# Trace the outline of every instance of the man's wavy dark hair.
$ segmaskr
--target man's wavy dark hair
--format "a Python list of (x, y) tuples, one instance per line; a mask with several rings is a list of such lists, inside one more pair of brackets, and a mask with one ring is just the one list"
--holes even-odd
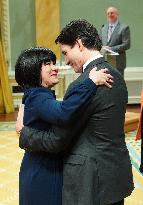
[(81, 39), (84, 46), (89, 49), (95, 49), (99, 51), (101, 50), (101, 48), (102, 44), (100, 39), (98, 33), (97, 29), (91, 24), (87, 21), (83, 19), (79, 19), (81, 20), (76, 20), (72, 21), (63, 28), (60, 34), (55, 41), (56, 44), (61, 43), (59, 44), (64, 44), (69, 45), (73, 47), (78, 39)]
[(17, 82), (22, 88), (37, 87), (41, 86), (41, 68), (43, 63), (45, 64), (52, 61), (55, 65), (56, 63), (56, 56), (51, 50), (47, 48), (37, 47), (33, 47), (22, 51), (17, 60), (15, 66), (15, 78)]

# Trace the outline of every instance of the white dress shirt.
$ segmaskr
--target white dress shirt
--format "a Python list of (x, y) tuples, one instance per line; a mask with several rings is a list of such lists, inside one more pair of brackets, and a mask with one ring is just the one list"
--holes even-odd
[(84, 65), (83, 66), (83, 73), (85, 69), (88, 64), (94, 60), (100, 58), (104, 56), (102, 55), (101, 54), (99, 51), (95, 51), (95, 53), (94, 57), (92, 57), (86, 61)]

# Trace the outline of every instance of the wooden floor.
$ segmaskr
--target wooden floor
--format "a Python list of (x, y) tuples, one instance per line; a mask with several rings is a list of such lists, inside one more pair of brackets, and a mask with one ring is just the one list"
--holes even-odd
[[(17, 109), (15, 112), (8, 114), (0, 114), (0, 122), (1, 122), (16, 121), (17, 115), (17, 111), (18, 113)], [(127, 111), (130, 112), (134, 112), (139, 113), (140, 111), (140, 104), (136, 104), (138, 105), (128, 105), (127, 107)]]
[(139, 113), (140, 111), (140, 104), (130, 104), (132, 105), (127, 105), (127, 111), (130, 112), (134, 112)]
[(12, 121), (16, 121), (18, 111), (16, 109), (15, 112), (7, 114), (0, 114), (0, 122), (5, 122)]

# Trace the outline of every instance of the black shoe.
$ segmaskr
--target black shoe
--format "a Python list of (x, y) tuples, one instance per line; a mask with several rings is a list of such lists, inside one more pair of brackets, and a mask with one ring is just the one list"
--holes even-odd
[(139, 169), (142, 174), (143, 172), (143, 164), (142, 166), (141, 164)]

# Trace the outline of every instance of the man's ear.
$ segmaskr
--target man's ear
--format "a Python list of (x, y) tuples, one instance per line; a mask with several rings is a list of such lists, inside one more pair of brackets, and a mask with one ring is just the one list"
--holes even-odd
[(84, 46), (81, 40), (82, 39), (79, 39), (76, 41), (78, 46), (81, 52), (83, 50)]

